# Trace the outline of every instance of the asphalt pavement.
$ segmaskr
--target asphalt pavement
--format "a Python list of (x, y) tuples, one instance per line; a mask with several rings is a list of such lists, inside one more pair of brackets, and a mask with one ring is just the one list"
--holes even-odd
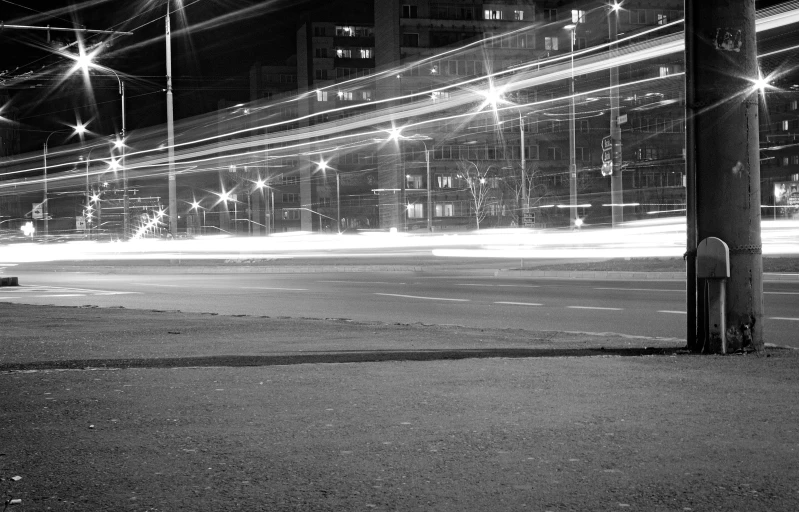
[(795, 510), (799, 497), (796, 431), (799, 358), (796, 351), (771, 348), (760, 354), (701, 356), (686, 353), (672, 340), (559, 332), (313, 319), (197, 314), (166, 311), (40, 306), (0, 303), (2, 342), (0, 346), (0, 481), (9, 510), (780, 510)]

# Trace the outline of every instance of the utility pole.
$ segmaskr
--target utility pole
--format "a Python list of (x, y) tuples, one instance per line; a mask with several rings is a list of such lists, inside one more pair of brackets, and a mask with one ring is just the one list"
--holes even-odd
[(170, 1), (167, 0), (167, 10), (165, 22), (166, 56), (166, 77), (167, 81), (166, 88), (167, 115), (168, 159), (168, 185), (169, 207), (169, 224), (170, 232), (174, 238), (177, 236), (177, 224), (176, 183), (174, 152), (174, 127), (173, 104), (172, 79), (171, 52)]
[[(610, 104), (611, 108), (610, 123), (611, 149), (611, 173), (610, 177), (611, 193), (611, 212), (612, 228), (616, 227), (623, 222), (623, 199), (622, 162), (621, 131), (619, 123), (619, 71), (617, 65), (610, 68)], [(618, 46), (616, 42), (618, 38), (618, 16), (619, 8), (615, 3), (608, 15), (608, 21), (611, 57), (615, 57)]]
[(571, 51), (571, 74), (569, 84), (570, 103), (569, 118), (569, 173), (570, 195), (570, 228), (573, 230), (577, 228), (577, 221), (578, 217), (577, 206), (577, 179), (575, 117), (576, 115), (575, 100), (574, 59), (574, 51), (576, 32), (576, 24), (570, 25)]
[[(696, 258), (696, 244), (709, 237), (717, 237), (729, 247), (730, 276), (726, 286), (726, 350), (763, 350), (762, 255), (761, 233), (758, 99), (759, 95), (755, 24), (755, 0), (686, 0), (686, 68), (688, 95), (689, 130), (687, 143), (688, 167), (688, 260)], [(717, 353), (720, 349), (704, 339), (704, 313), (692, 326), (689, 313), (688, 335), (690, 349)], [(691, 266), (689, 261), (688, 308), (692, 298), (703, 302), (704, 292), (692, 297)], [(692, 344), (691, 331), (700, 333)]]

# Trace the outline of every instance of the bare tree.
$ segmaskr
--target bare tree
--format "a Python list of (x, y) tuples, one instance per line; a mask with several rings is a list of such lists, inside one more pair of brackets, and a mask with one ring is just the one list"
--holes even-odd
[(465, 182), (470, 193), (471, 197), (471, 204), (476, 223), (476, 227), (479, 231), (481, 222), (487, 216), (489, 209), (489, 205), (496, 204), (497, 199), (492, 192), (491, 179), (496, 177), (495, 165), (484, 162), (473, 162), (469, 160), (461, 160), (457, 163), (459, 172), (457, 177)]
[[(502, 183), (509, 193), (515, 200), (514, 216), (519, 226), (522, 224), (522, 216), (525, 206), (534, 207), (539, 205), (543, 199), (550, 196), (549, 188), (541, 180), (542, 173), (536, 164), (528, 164), (523, 171), (518, 167), (507, 167), (503, 168), (504, 173)], [(525, 196), (527, 198), (526, 205), (524, 200)]]

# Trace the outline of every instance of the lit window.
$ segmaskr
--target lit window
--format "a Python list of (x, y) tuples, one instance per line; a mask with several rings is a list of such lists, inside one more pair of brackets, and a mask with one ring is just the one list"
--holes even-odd
[(657, 24), (660, 25), (664, 25), (668, 23), (668, 17), (666, 14), (660, 13), (658, 14), (657, 15)]
[(670, 66), (666, 65), (662, 65), (660, 66), (659, 67), (659, 76), (661, 77), (665, 77), (669, 75), (670, 73)]
[(557, 51), (559, 46), (557, 37), (545, 37), (545, 50), (550, 50)]
[(440, 175), (437, 177), (438, 183), (438, 188), (453, 188), (453, 179), (451, 175)]
[(520, 10), (514, 10), (514, 19), (520, 21), (524, 19), (524, 11)]
[(484, 13), (484, 19), (489, 20), (501, 20), (502, 18), (502, 11), (500, 10), (486, 9)]
[(580, 24), (585, 23), (585, 18), (586, 12), (582, 10), (573, 10), (571, 11), (572, 15), (572, 23), (576, 24)]
[(324, 102), (328, 101), (328, 91), (317, 91), (317, 101)]
[(423, 204), (415, 203), (417, 204), (411, 204), (407, 205), (408, 218), (424, 218), (423, 209)]
[(793, 100), (790, 104), (790, 110), (795, 110), (799, 109), (799, 100)]
[(355, 27), (351, 26), (336, 26), (336, 36), (354, 37), (355, 33)]
[(283, 219), (286, 220), (299, 220), (300, 218), (300, 214), (299, 210), (293, 209), (284, 209), (283, 212)]
[(351, 58), (352, 56), (352, 50), (347, 48), (337, 48), (336, 51), (336, 57), (341, 58)]
[(372, 48), (361, 48), (358, 50), (359, 56), (359, 58), (364, 59), (369, 59), (374, 57), (374, 49)]
[(422, 175), (406, 175), (406, 189), (422, 189)]
[(454, 208), (452, 203), (435, 203), (435, 217), (452, 217), (454, 214)]
[(367, 101), (371, 101), (372, 99), (372, 91), (360, 91), (360, 95), (362, 100)]
[(435, 101), (449, 99), (451, 93), (447, 92), (437, 91), (433, 91), (431, 94), (432, 99)]
[(785, 120), (783, 121), (782, 122), (782, 130), (787, 131), (790, 129), (790, 124), (789, 120)]
[(799, 165), (799, 155), (793, 155), (795, 156), (791, 156), (791, 164), (794, 165)]

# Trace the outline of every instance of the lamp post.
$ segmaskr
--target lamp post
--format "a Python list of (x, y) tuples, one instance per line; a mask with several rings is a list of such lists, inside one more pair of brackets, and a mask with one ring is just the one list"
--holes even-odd
[(166, 63), (166, 93), (167, 115), (168, 159), (168, 184), (169, 206), (169, 223), (170, 231), (173, 237), (177, 236), (177, 216), (176, 193), (176, 180), (174, 154), (174, 126), (173, 103), (172, 80), (171, 49), (170, 4), (170, 0), (166, 1), (167, 10), (165, 21)]
[(77, 64), (87, 72), (89, 67), (98, 69), (113, 74), (118, 82), (119, 91), (121, 102), (121, 119), (122, 127), (114, 147), (120, 150), (120, 160), (123, 176), (123, 239), (127, 238), (129, 234), (129, 205), (128, 182), (127, 170), (125, 158), (126, 116), (126, 107), (124, 83), (116, 71), (110, 68), (94, 63), (91, 56), (82, 53), (77, 59)]
[[(320, 160), (317, 165), (319, 170), (321, 170), (324, 174), (328, 168), (335, 172), (336, 182), (336, 189), (337, 199), (336, 203), (337, 207), (337, 230), (338, 234), (341, 234), (341, 225), (340, 202), (340, 183), (339, 174), (338, 170), (332, 168), (328, 166), (326, 161), (320, 158)], [(321, 213), (320, 216), (321, 219)]]
[[(48, 151), (48, 144), (51, 136), (57, 133), (62, 133), (69, 130), (55, 130), (48, 135), (43, 145), (43, 191), (42, 210), (44, 241), (46, 242), (49, 233), (48, 204), (47, 159)], [(85, 125), (79, 124), (75, 128), (73, 134), (82, 135), (85, 131)]]
[[(612, 213), (612, 228), (623, 222), (623, 194), (621, 142), (621, 129), (618, 121), (619, 115), (619, 72), (617, 66), (611, 66), (610, 71), (610, 125), (611, 147), (611, 171), (610, 176)], [(608, 24), (610, 44), (609, 51), (613, 58), (618, 47), (616, 42), (618, 38), (618, 21), (620, 4), (614, 2), (610, 7), (611, 11), (608, 16)]]
[(576, 30), (577, 25), (574, 23), (566, 26), (565, 28), (570, 31), (571, 47), (571, 72), (569, 92), (570, 96), (569, 127), (569, 173), (570, 195), (570, 225), (571, 229), (576, 229), (577, 213), (577, 183), (575, 127), (575, 96), (574, 69), (574, 50)]

